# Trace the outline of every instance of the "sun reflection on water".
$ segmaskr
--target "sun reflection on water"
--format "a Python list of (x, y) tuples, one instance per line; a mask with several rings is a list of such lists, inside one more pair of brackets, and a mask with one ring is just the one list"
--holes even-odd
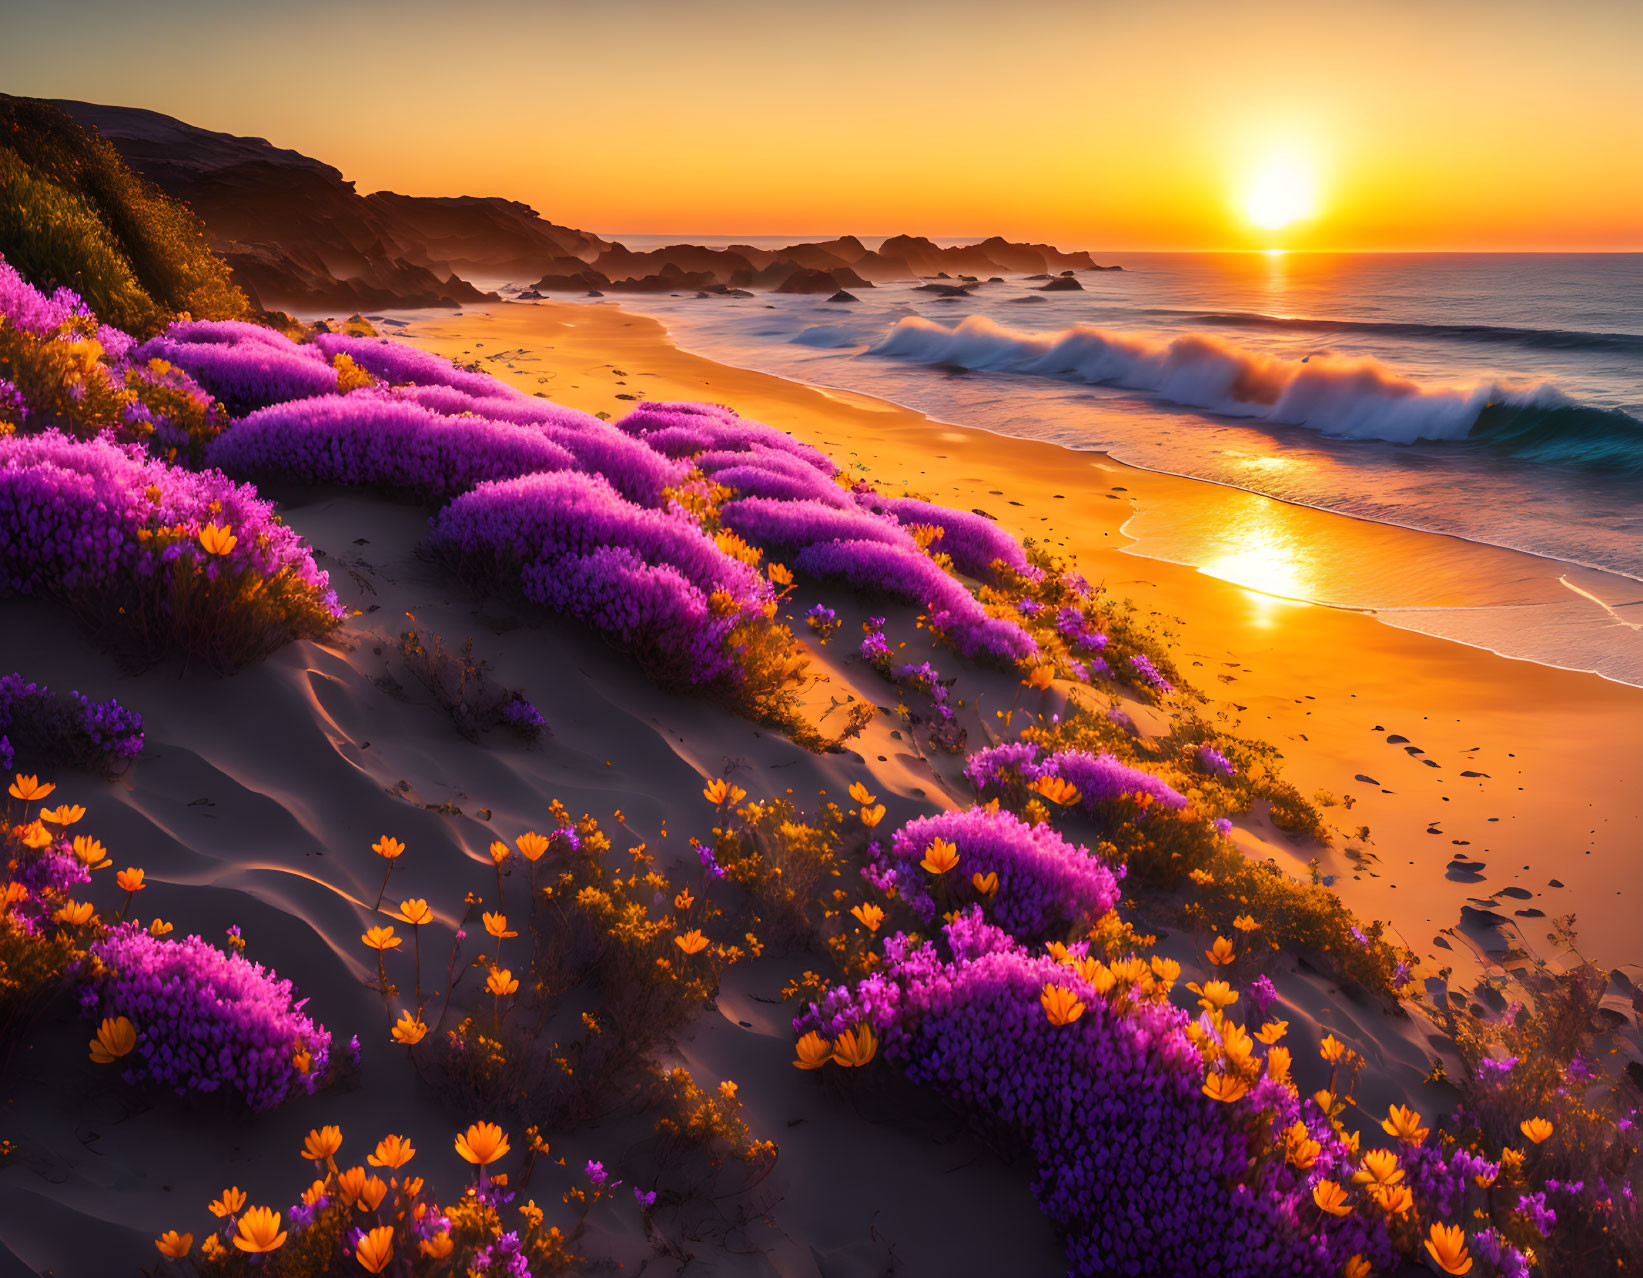
[(1314, 564), (1301, 530), (1284, 517), (1284, 507), (1250, 494), (1245, 499), (1225, 502), (1199, 571), (1271, 598), (1274, 603), (1305, 601), (1313, 592), (1317, 584)]

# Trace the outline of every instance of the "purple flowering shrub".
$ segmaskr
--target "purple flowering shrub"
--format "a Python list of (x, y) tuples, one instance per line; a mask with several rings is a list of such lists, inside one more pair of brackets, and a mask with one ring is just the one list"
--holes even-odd
[(784, 453), (831, 479), (837, 468), (824, 453), (766, 425), (743, 418), (725, 406), (694, 403), (648, 402), (616, 423), (619, 429), (644, 441), (665, 455), (682, 458), (715, 451)]
[[(0, 593), (56, 599), (101, 633), (133, 664), (150, 664), (174, 653), (227, 669), (261, 659), (291, 639), (320, 637), (332, 630), (344, 614), (306, 544), (274, 515), (272, 505), (215, 472), (193, 473), (142, 456), (139, 449), (99, 439), (85, 442), (52, 430), (39, 435), (0, 437)], [(226, 529), (226, 540), (209, 533)]]
[(22, 424), (28, 413), (27, 399), (14, 381), (0, 377), (0, 434), (9, 434)]
[(1034, 641), (1013, 621), (989, 611), (926, 550), (931, 541), (951, 540), (949, 561), (962, 560), (961, 569), (985, 574), (994, 558), (1028, 567), (1017, 543), (979, 517), (904, 498), (906, 509), (930, 535), (921, 539), (870, 489), (847, 494), (834, 480), (837, 468), (827, 456), (763, 424), (743, 419), (725, 407), (704, 404), (650, 403), (617, 424), (668, 456), (689, 460), (711, 483), (726, 490), (732, 499), (714, 503), (714, 515), (722, 527), (761, 549), (795, 554), (793, 567), (814, 577), (841, 579), (859, 588), (902, 599), (930, 610), (931, 625), (963, 654), (1015, 663), (1037, 654)]
[[(1248, 1188), (1259, 1115), (1252, 1100), (1226, 1107), (1203, 1095), (1204, 1061), (1185, 1031), (1190, 1019), (1149, 981), (1132, 995), (1106, 999), (1075, 968), (1026, 952), (972, 909), (943, 928), (950, 959), (903, 936), (886, 939), (884, 968), (852, 987), (840, 987), (795, 1020), (794, 1031), (834, 1037), (862, 1023), (873, 1029), (888, 1060), (953, 1103), (993, 1121), (1028, 1145), (1038, 1167), (1032, 1189), (1042, 1209), (1064, 1233), (1073, 1272), (1083, 1275), (1135, 1273), (1245, 1275), (1326, 1274), (1330, 1247), (1300, 1235), (1287, 1197)], [(1039, 999), (1046, 984), (1064, 985), (1086, 1005), (1071, 1024), (1052, 1025)]]
[(1038, 652), (1034, 640), (1014, 622), (990, 615), (971, 593), (915, 547), (911, 550), (882, 541), (856, 539), (819, 541), (809, 544), (794, 558), (793, 567), (816, 578), (840, 580), (862, 589), (902, 599), (929, 609), (930, 626), (946, 635), (960, 653), (966, 656), (985, 654), (1010, 663), (1031, 658)]
[(751, 450), (715, 449), (696, 454), (691, 460), (696, 469), (737, 496), (812, 500), (840, 509), (853, 507), (852, 498), (833, 479), (830, 474), (791, 453), (771, 448), (759, 448)]
[(493, 380), (491, 394), (480, 396), (443, 386), (414, 386), (394, 388), (394, 397), (406, 399), (446, 416), (473, 415), (499, 422), (532, 427), (576, 458), (578, 469), (604, 477), (626, 500), (649, 507), (662, 506), (665, 492), (684, 480), (690, 466), (667, 457), (601, 419), (518, 392)]
[(1161, 810), (1180, 812), (1188, 807), (1188, 800), (1160, 777), (1124, 762), (1106, 751), (1096, 754), (1077, 749), (1047, 752), (1034, 741), (1026, 737), (972, 753), (966, 761), (965, 774), (982, 796), (1001, 795), (1018, 803), (1024, 802), (1033, 783), (1047, 777), (1058, 778), (1077, 787), (1077, 796), (1072, 801), (1088, 815), (1114, 824), (1145, 813), (1155, 804)]
[(481, 482), (543, 472), (577, 469), (575, 456), (533, 428), (471, 416), (447, 417), (417, 404), (383, 394), (358, 392), (276, 404), (247, 414), (213, 443), (206, 461), (230, 474), (372, 488), (412, 501), (439, 502), (468, 491)]
[(805, 613), (806, 624), (824, 645), (842, 625), (834, 609), (818, 603)]
[(387, 384), (445, 387), (479, 396), (490, 396), (509, 393), (504, 385), (487, 374), (460, 370), (448, 360), (410, 345), (378, 337), (358, 336), (335, 332), (316, 334), (313, 344), (331, 360), (341, 355)]
[(904, 690), (920, 694), (929, 704), (929, 714), (913, 709), (904, 700), (898, 709), (916, 745), (920, 726), (927, 727), (926, 742), (931, 749), (948, 754), (962, 754), (967, 744), (967, 730), (958, 723), (950, 690), (956, 679), (943, 677), (927, 659), (917, 664), (907, 663), (889, 668), (888, 676)]
[(228, 424), (227, 410), (182, 369), (157, 358), (143, 362), (123, 363), (114, 368), (121, 388), (131, 399), (121, 409), (122, 425), (115, 430), (118, 437), (144, 443), (151, 453), (168, 461), (201, 462), (209, 445)]
[(58, 766), (92, 768), (108, 771), (137, 757), (144, 747), (142, 714), (123, 708), (116, 699), (95, 703), (77, 691), (53, 694), (47, 686), (25, 680), (20, 673), (0, 676), (0, 772), (10, 772), (19, 753), (29, 767)]
[(478, 587), (503, 590), (585, 622), (637, 661), (653, 679), (670, 686), (716, 688), (755, 708), (756, 717), (783, 717), (798, 670), (789, 632), (772, 624), (774, 597), (769, 585), (751, 566), (725, 553), (684, 509), (652, 510), (625, 500), (603, 478), (567, 471), (485, 484), (455, 500), (434, 519), (427, 551)]
[(1197, 748), (1196, 756), (1200, 767), (1210, 774), (1225, 778), (1229, 778), (1235, 775), (1236, 769), (1225, 754), (1206, 743)]
[(99, 966), (79, 998), (88, 1018), (128, 1017), (137, 1030), (136, 1050), (125, 1058), (125, 1080), (152, 1083), (180, 1094), (232, 1091), (253, 1111), (270, 1110), (297, 1093), (311, 1094), (326, 1075), (330, 1059), (331, 1034), (302, 1011), (306, 1000), (295, 1000), (292, 984), (237, 953), (227, 953), (194, 935), (181, 942), (155, 937), (132, 923), (118, 925), (89, 947)]
[(989, 519), (971, 512), (955, 510), (911, 497), (863, 501), (871, 508), (883, 508), (904, 525), (930, 527), (938, 530), (928, 547), (933, 552), (947, 555), (959, 572), (974, 578), (990, 581), (994, 578), (994, 562), (999, 561), (1019, 575), (1028, 572), (1028, 561), (1019, 543)]
[(935, 889), (944, 901), (975, 899), (972, 875), (997, 875), (997, 883), (987, 895), (990, 915), (996, 923), (1020, 939), (1035, 939), (1102, 916), (1117, 904), (1122, 867), (1115, 871), (1084, 847), (1068, 842), (1047, 825), (1030, 825), (1008, 811), (983, 806), (916, 819), (897, 830), (882, 864), (882, 880), (897, 887), (899, 897), (928, 924), (938, 909), (920, 864), (935, 840), (943, 840), (957, 850), (959, 870), (940, 875)]
[[(883, 964), (866, 976), (822, 993), (794, 1022), (801, 1067), (862, 1066), (860, 1043), (978, 1120), (1007, 1146), (1026, 1144), (1038, 1168), (1032, 1189), (1042, 1209), (1063, 1233), (1072, 1271), (1081, 1278), (1121, 1274), (1334, 1275), (1393, 1271), (1401, 1259), (1423, 1260), (1427, 1241), (1455, 1222), (1472, 1229), (1510, 1157), (1491, 1160), (1474, 1143), (1407, 1110), (1369, 1116), (1365, 1132), (1347, 1131), (1346, 1114), (1364, 1058), (1330, 1037), (1319, 1050), (1328, 1068), (1326, 1087), (1303, 1099), (1283, 1021), (1268, 1018), (1277, 990), (1262, 976), (1240, 990), (1224, 979), (1184, 987), (1198, 997), (1196, 1012), (1177, 1006), (1179, 963), (1087, 942), (1032, 953), (973, 906), (953, 912), (935, 942), (897, 933), (883, 940)], [(1487, 1267), (1451, 1271), (1527, 1278), (1524, 1255), (1502, 1231), (1488, 1228), (1470, 1236)], [(1538, 1198), (1516, 1214), (1544, 1219), (1546, 1210)]]
[(546, 718), (535, 706), (522, 695), (516, 693), (503, 708), (501, 714), (503, 725), (525, 740), (534, 741), (549, 734)]
[(179, 322), (134, 350), (133, 358), (139, 361), (160, 360), (180, 368), (238, 415), (277, 403), (335, 393), (338, 383), (337, 370), (317, 346), (296, 343), (274, 330), (246, 322)]

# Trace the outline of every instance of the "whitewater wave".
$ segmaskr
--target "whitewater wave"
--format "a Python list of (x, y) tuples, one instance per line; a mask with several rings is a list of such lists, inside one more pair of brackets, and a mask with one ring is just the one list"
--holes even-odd
[(983, 371), (1053, 377), (1151, 392), (1177, 404), (1225, 415), (1306, 428), (1339, 438), (1381, 440), (1403, 444), (1430, 441), (1493, 445), (1520, 456), (1566, 465), (1643, 470), (1643, 423), (1623, 412), (1580, 405), (1548, 382), (1515, 387), (1491, 381), (1447, 386), (1414, 382), (1372, 359), (1318, 355), (1299, 360), (1268, 355), (1207, 335), (1169, 336), (1113, 331), (1086, 324), (1041, 334), (1013, 330), (983, 316), (970, 316), (954, 328), (911, 315), (898, 321), (869, 353)]
[(1643, 335), (1479, 324), (1449, 324), (1396, 321), (1371, 321), (1272, 315), (1256, 312), (1203, 312), (1181, 309), (1155, 309), (1145, 313), (1184, 319), (1202, 326), (1274, 329), (1301, 332), (1336, 332), (1390, 336), (1420, 340), (1431, 339), (1514, 345), (1532, 349), (1571, 350), (1643, 354)]

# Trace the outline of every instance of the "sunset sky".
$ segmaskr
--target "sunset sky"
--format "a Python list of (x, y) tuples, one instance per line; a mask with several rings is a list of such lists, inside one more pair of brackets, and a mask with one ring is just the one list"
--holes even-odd
[[(817, 6), (768, 0), (591, 0), (524, 2), (125, 0), (0, 1), (0, 90), (148, 107), (208, 128), (264, 137), (335, 164), (364, 191), (510, 195), (558, 221), (606, 233), (1007, 235), (1099, 249), (1643, 249), (1643, 5), (1631, 0), (1548, 3), (1393, 0), (1357, 5), (1160, 0), (1124, 5), (1048, 0), (1005, 3), (840, 0)], [(1278, 230), (1255, 223), (1313, 211)], [(1251, 208), (1290, 211), (1258, 219)]]

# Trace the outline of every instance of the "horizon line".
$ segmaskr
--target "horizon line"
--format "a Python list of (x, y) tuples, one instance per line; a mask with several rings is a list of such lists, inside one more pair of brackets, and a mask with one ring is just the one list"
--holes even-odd
[[(1167, 254), (1334, 255), (1478, 255), (1501, 256), (1595, 255), (1643, 255), (1643, 244), (1631, 247), (1550, 248), (1333, 248), (1299, 247), (1144, 248), (1096, 247), (1081, 244), (1064, 252), (1163, 255)], [(972, 244), (991, 238), (1011, 238), (996, 232), (986, 235), (917, 233), (901, 231), (884, 234), (859, 232), (806, 233), (786, 232), (616, 231), (595, 230), (590, 233), (602, 239), (615, 241), (625, 238), (669, 239), (674, 245), (698, 241), (739, 241), (784, 239), (791, 245), (822, 242), (850, 237), (865, 241), (884, 240), (901, 234), (932, 240), (960, 240)], [(1013, 243), (1032, 242), (1014, 239)]]

